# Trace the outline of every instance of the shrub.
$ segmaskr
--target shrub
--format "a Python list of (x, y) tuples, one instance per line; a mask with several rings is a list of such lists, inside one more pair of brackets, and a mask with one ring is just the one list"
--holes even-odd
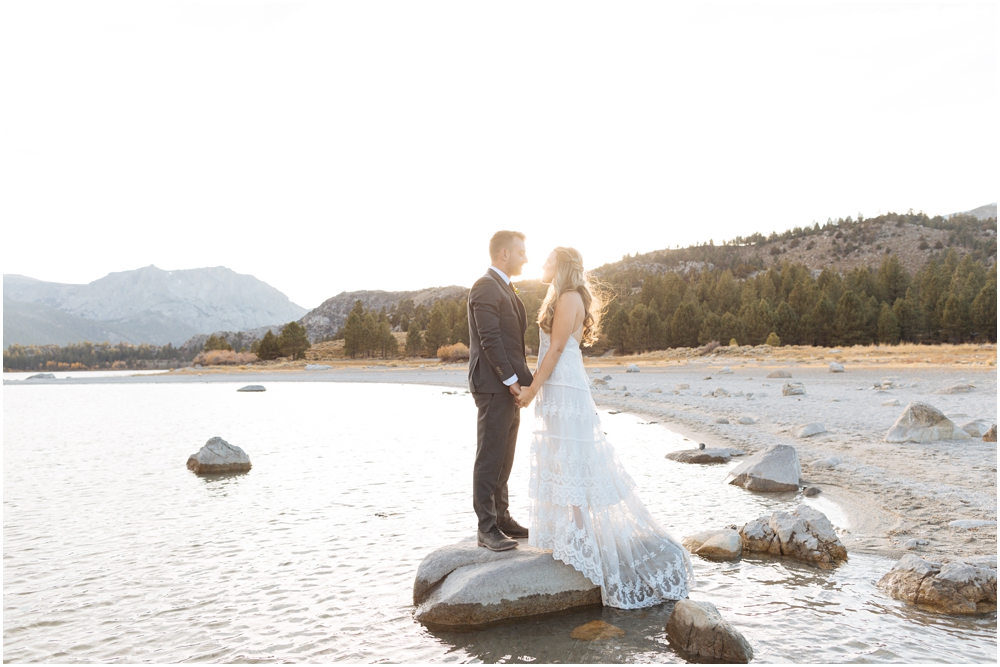
[(205, 366), (216, 365), (242, 365), (258, 361), (257, 355), (252, 353), (235, 352), (231, 350), (212, 350), (200, 353), (194, 358), (193, 363)]
[(731, 338), (730, 342), (729, 343), (729, 347), (739, 347), (739, 343), (738, 342), (735, 338)]
[(709, 354), (719, 347), (720, 347), (719, 341), (713, 340), (698, 349), (699, 355), (703, 356)]
[(439, 347), (437, 351), (437, 357), (445, 362), (466, 361), (469, 359), (469, 348), (459, 341), (458, 343), (451, 345)]
[(771, 332), (767, 338), (766, 345), (776, 347), (780, 347), (782, 344), (780, 337), (774, 332)]

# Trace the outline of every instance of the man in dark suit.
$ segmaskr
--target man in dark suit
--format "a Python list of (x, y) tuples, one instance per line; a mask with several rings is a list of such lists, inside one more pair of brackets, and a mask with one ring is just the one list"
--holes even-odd
[(491, 267), (471, 288), (468, 300), (470, 339), (469, 385), (478, 409), (477, 449), (474, 467), (473, 503), (478, 519), (478, 544), (496, 552), (515, 548), (517, 543), (513, 538), (526, 538), (529, 532), (509, 515), (507, 482), (512, 468), (520, 416), (516, 401), (521, 385), (530, 385), (532, 378), (525, 356), (524, 336), (527, 324), (526, 312), (511, 283), (511, 277), (519, 275), (527, 260), (524, 233), (500, 230), (490, 240)]

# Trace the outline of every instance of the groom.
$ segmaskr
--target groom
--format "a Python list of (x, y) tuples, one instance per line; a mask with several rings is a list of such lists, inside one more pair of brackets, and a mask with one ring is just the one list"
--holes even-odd
[(511, 283), (511, 277), (519, 275), (527, 260), (524, 233), (500, 230), (491, 239), (489, 246), (492, 263), (486, 273), (471, 288), (468, 300), (468, 315), (470, 334), (469, 385), (478, 409), (477, 449), (474, 467), (473, 503), (478, 519), (478, 545), (494, 551), (502, 551), (518, 547), (514, 538), (528, 538), (528, 529), (518, 524), (509, 514), (507, 484), (512, 468), (520, 416), (516, 401), (521, 385), (530, 385), (532, 378), (525, 356), (524, 336), (527, 324), (525, 309)]

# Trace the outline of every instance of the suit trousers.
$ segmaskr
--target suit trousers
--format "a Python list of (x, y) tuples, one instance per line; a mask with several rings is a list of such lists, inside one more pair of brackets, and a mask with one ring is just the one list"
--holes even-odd
[(472, 394), (478, 409), (477, 438), (477, 448), (473, 476), (473, 504), (478, 520), (478, 531), (488, 533), (497, 523), (498, 519), (503, 520), (509, 517), (508, 489), (507, 484), (513, 465), (516, 442), (520, 419), (520, 410), (516, 405), (514, 396), (509, 391), (504, 393), (488, 393), (476, 392)]

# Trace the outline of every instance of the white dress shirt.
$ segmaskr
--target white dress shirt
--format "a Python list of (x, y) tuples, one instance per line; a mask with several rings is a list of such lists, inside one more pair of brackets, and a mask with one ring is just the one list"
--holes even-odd
[[(505, 284), (510, 285), (511, 279), (502, 271), (494, 266), (491, 265), (489, 268), (491, 270), (501, 277)], [(510, 386), (518, 381), (517, 374), (511, 377), (504, 381), (505, 386)]]

